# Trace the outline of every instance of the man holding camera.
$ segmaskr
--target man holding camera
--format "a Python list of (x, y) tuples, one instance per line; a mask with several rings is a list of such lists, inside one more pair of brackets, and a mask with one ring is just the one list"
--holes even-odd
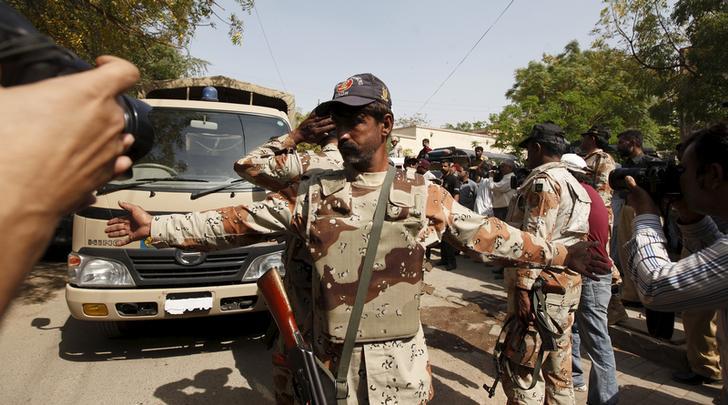
[[(718, 340), (728, 342), (728, 296), (725, 292), (728, 288), (728, 236), (720, 232), (710, 216), (728, 220), (728, 128), (724, 122), (698, 132), (685, 142), (684, 151), (679, 169), (682, 200), (674, 205), (678, 210), (683, 246), (691, 254), (677, 262), (671, 262), (666, 247), (667, 241), (662, 229), (659, 210), (649, 194), (637, 185), (631, 177), (626, 178), (631, 192), (626, 199), (637, 215), (634, 220), (634, 234), (627, 247), (629, 273), (638, 289), (641, 300), (648, 307), (663, 311), (678, 311), (696, 309), (718, 309)], [(723, 381), (728, 381), (728, 346), (720, 345)], [(725, 384), (720, 403), (728, 403)]]
[[(529, 404), (573, 404), (575, 400), (572, 381), (571, 330), (581, 294), (581, 278), (579, 274), (569, 270), (519, 268), (506, 272), (506, 286), (508, 293), (508, 310), (510, 321), (506, 339), (508, 346), (506, 354), (515, 378), (504, 378), (504, 387), (510, 403)], [(520, 225), (522, 230), (539, 236), (551, 241), (570, 245), (586, 239), (589, 230), (588, 223), (591, 201), (588, 194), (560, 160), (569, 145), (564, 137), (564, 131), (557, 125), (548, 122), (534, 126), (529, 136), (518, 145), (528, 150), (527, 165), (532, 171), (519, 189), (511, 204), (506, 222)], [(547, 282), (560, 292), (546, 293), (542, 303), (532, 302), (532, 297), (547, 292), (539, 286)], [(549, 336), (542, 335), (543, 331), (538, 324), (542, 320), (549, 326), (557, 325)], [(552, 351), (544, 352), (542, 345), (546, 338), (555, 343)]]
[[(618, 134), (618, 151), (625, 158), (623, 164), (624, 168), (646, 167), (655, 162), (660, 162), (658, 158), (645, 154), (643, 148), (643, 134), (637, 130), (628, 130)], [(646, 307), (645, 315), (648, 331), (651, 336), (668, 340), (672, 337), (674, 326), (674, 313), (657, 311)], [(620, 268), (624, 274), (628, 265), (629, 255), (623, 247), (632, 236), (632, 222), (635, 216), (634, 210), (628, 206), (624, 206), (620, 212), (620, 219), (617, 229), (618, 246), (622, 247), (619, 252)], [(622, 292), (622, 300), (632, 304), (639, 304), (639, 299), (636, 288), (629, 278), (624, 278)]]

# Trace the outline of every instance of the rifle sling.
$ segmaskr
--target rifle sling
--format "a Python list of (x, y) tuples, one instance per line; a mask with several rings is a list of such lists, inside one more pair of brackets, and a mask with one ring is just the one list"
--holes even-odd
[(380, 193), (375, 211), (371, 230), (357, 290), (355, 301), (349, 321), (336, 375), (336, 397), (339, 405), (345, 405), (348, 394), (347, 376), (365, 300), (369, 286), (382, 228), (384, 220), (384, 216), (389, 199), (390, 188), (394, 178), (396, 170), (393, 166), (389, 166)]
[[(545, 294), (542, 290), (544, 282), (539, 278), (532, 288), (531, 305), (537, 322), (543, 327), (538, 329), (539, 335), (544, 328), (553, 334), (563, 334), (564, 332), (556, 322), (551, 318), (547, 312), (547, 306)], [(511, 369), (509, 360), (499, 352), (494, 354), (499, 360), (503, 361), (506, 372), (514, 385), (520, 389), (527, 391), (533, 389), (537, 382), (537, 377), (541, 370), (545, 353), (543, 338), (540, 346), (538, 355), (531, 374), (531, 384), (527, 387), (522, 385), (517, 377)], [(502, 330), (505, 330), (508, 323), (516, 318), (512, 317), (506, 321)], [(500, 343), (500, 334), (498, 340)]]

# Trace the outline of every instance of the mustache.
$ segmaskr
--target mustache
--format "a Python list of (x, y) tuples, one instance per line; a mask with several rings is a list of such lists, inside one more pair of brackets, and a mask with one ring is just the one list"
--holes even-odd
[(359, 149), (358, 147), (354, 142), (350, 141), (346, 141), (342, 142), (340, 141), (338, 145), (338, 147), (339, 151), (343, 154), (350, 154), (348, 155), (359, 153)]

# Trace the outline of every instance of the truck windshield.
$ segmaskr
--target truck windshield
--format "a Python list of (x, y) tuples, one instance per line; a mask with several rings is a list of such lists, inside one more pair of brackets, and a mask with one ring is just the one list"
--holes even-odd
[[(169, 177), (171, 181), (156, 181), (144, 187), (165, 188), (191, 188), (210, 187), (210, 183), (227, 183), (234, 179), (240, 178), (232, 168), (235, 162), (271, 138), (288, 133), (290, 129), (286, 121), (278, 117), (239, 113), (166, 108), (157, 107), (150, 112), (150, 119), (155, 129), (155, 143), (152, 150), (143, 158), (133, 165), (133, 177), (112, 183), (120, 184), (137, 182), (141, 179)], [(183, 179), (192, 180), (187, 183)]]

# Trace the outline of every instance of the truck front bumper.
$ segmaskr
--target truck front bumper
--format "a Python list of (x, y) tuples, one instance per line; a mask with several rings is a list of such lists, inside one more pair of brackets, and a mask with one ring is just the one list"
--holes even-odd
[[(80, 288), (66, 284), (66, 300), (72, 316), (77, 319), (92, 321), (125, 321), (212, 316), (261, 311), (266, 309), (264, 302), (259, 296), (256, 283), (217, 286), (180, 288), (138, 289), (100, 289)], [(180, 300), (200, 298), (210, 301), (206, 297), (211, 297), (210, 309), (191, 309), (179, 314), (169, 313), (170, 302), (177, 301), (177, 311), (171, 310), (173, 312), (179, 312)]]

